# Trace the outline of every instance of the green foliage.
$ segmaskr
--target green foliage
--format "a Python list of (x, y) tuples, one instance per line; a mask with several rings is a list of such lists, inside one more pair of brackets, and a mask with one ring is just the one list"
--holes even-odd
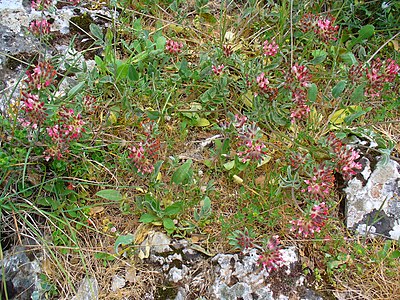
[(160, 226), (162, 225), (168, 234), (174, 233), (177, 229), (174, 219), (176, 217), (183, 212), (183, 202), (179, 201), (173, 203), (163, 208), (160, 201), (155, 198), (149, 194), (145, 194), (143, 203), (146, 208), (148, 212), (141, 215), (139, 221), (146, 224), (151, 224)]

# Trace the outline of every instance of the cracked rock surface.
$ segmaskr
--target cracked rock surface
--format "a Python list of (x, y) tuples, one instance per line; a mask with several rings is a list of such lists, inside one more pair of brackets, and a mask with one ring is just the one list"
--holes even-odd
[(367, 157), (362, 158), (364, 168), (360, 175), (349, 181), (345, 191), (347, 200), (346, 205), (346, 217), (347, 227), (363, 235), (378, 235), (397, 240), (400, 238), (400, 166), (395, 160), (389, 160), (385, 165), (381, 158), (371, 170), (372, 163)]

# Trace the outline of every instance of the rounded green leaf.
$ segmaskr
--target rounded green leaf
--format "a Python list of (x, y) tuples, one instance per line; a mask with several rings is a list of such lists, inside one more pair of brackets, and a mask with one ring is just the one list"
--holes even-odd
[(106, 189), (104, 190), (98, 191), (96, 194), (96, 196), (98, 196), (107, 200), (114, 201), (119, 201), (123, 199), (123, 197), (121, 193), (119, 191), (111, 189)]

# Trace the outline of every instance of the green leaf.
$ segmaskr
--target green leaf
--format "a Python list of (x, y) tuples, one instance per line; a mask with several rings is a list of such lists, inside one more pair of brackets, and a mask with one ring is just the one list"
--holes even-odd
[(165, 208), (164, 213), (164, 215), (169, 216), (173, 216), (179, 214), (183, 209), (183, 203), (180, 201), (178, 201), (169, 206)]
[(355, 56), (352, 52), (348, 52), (340, 55), (341, 58), (346, 64), (352, 66), (350, 65), (355, 65), (357, 64), (357, 60)]
[(308, 92), (308, 98), (311, 102), (315, 102), (317, 98), (318, 93), (318, 89), (316, 85), (317, 84), (312, 83), (309, 87)]
[(69, 90), (68, 94), (68, 98), (72, 98), (74, 96), (84, 87), (85, 83), (84, 81), (82, 82), (81, 82), (76, 85)]
[(173, 230), (177, 229), (176, 228), (175, 224), (173, 220), (169, 218), (164, 218), (163, 220), (163, 224), (164, 228), (168, 231)]
[(119, 254), (118, 251), (119, 246), (122, 245), (127, 245), (133, 243), (134, 239), (134, 236), (130, 234), (126, 235), (122, 235), (118, 236), (118, 237), (115, 242), (114, 246), (114, 250), (116, 254)]
[(345, 88), (347, 83), (345, 80), (340, 81), (337, 85), (336, 83), (336, 85), (332, 90), (332, 96), (335, 98), (339, 97), (341, 95)]
[(373, 36), (375, 27), (373, 25), (369, 24), (364, 26), (359, 30), (359, 34), (358, 38), (363, 40), (366, 39), (371, 38), (369, 37)]
[(311, 61), (311, 63), (315, 65), (320, 64), (325, 60), (328, 54), (326, 51), (322, 50), (316, 50), (312, 51), (313, 58)]
[(358, 85), (354, 90), (351, 96), (351, 100), (357, 103), (359, 103), (363, 101), (364, 99), (364, 86), (362, 85)]
[(160, 218), (155, 215), (149, 213), (145, 213), (143, 214), (142, 214), (139, 220), (139, 222), (146, 223), (146, 224), (155, 222), (160, 220)]
[(400, 258), (400, 250), (396, 250), (394, 251), (390, 254), (390, 258), (395, 259)]
[(103, 41), (104, 36), (102, 31), (101, 27), (94, 23), (91, 23), (89, 26), (90, 31), (93, 36), (98, 40)]
[(374, 31), (375, 27), (374, 26), (369, 24), (370, 25), (366, 25), (361, 28), (358, 33), (358, 37), (352, 39), (349, 45), (349, 47), (350, 49), (354, 47), (355, 45), (360, 43), (369, 38), (374, 34)]
[(117, 80), (123, 79), (127, 78), (129, 71), (129, 67), (132, 65), (128, 65), (128, 64), (121, 61), (118, 61), (117, 64), (116, 79)]
[(230, 170), (234, 168), (235, 164), (235, 160), (231, 160), (233, 161), (230, 161), (224, 164), (223, 166), (226, 170)]
[(353, 113), (348, 116), (347, 115), (344, 119), (344, 122), (348, 125), (349, 125), (356, 119), (363, 115), (372, 110), (372, 109), (373, 108), (369, 107), (364, 110), (360, 107), (356, 107), (359, 109), (356, 109)]
[(123, 197), (121, 193), (119, 191), (111, 189), (106, 189), (104, 190), (98, 191), (96, 194), (96, 196), (98, 196), (107, 200), (114, 201), (119, 201), (123, 199)]
[(128, 70), (128, 74), (127, 76), (130, 81), (138, 81), (139, 79), (139, 74), (136, 69), (133, 65), (129, 65)]
[(205, 127), (210, 125), (210, 123), (208, 119), (204, 118), (198, 118), (196, 121), (195, 126), (200, 127)]
[(156, 49), (164, 50), (166, 43), (166, 38), (162, 36), (159, 36), (156, 41)]
[(173, 175), (171, 181), (176, 184), (181, 184), (185, 183), (189, 180), (191, 176), (191, 171), (192, 161), (193, 160), (189, 159), (176, 170)]

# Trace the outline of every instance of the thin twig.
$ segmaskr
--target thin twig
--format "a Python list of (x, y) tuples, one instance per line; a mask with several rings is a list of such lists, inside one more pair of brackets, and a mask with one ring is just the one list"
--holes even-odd
[(382, 45), (382, 46), (378, 48), (368, 60), (367, 63), (368, 63), (383, 49), (388, 43), (396, 38), (400, 33), (400, 30), (398, 33), (393, 36)]

